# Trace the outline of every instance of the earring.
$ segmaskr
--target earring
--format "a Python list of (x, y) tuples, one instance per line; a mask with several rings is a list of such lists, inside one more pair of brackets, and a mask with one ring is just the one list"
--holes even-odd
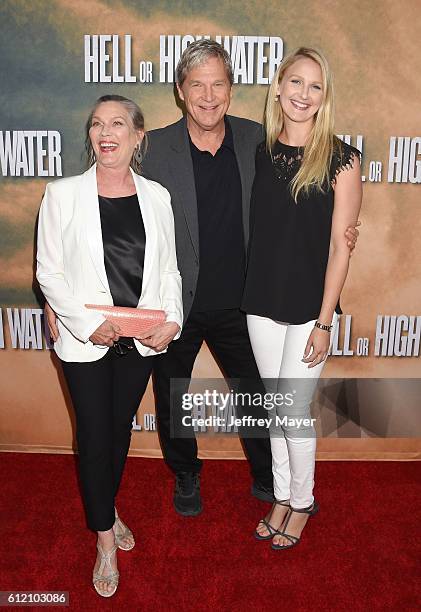
[(134, 153), (133, 155), (135, 160), (140, 164), (143, 158), (142, 153), (140, 148), (140, 144), (139, 144), (135, 146)]

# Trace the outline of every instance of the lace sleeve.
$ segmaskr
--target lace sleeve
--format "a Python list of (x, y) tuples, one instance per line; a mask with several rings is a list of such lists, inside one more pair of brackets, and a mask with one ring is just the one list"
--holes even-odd
[(332, 159), (330, 171), (330, 179), (332, 184), (334, 184), (339, 173), (344, 170), (352, 168), (356, 158), (361, 162), (361, 154), (359, 150), (345, 142), (339, 141), (338, 145), (335, 149)]

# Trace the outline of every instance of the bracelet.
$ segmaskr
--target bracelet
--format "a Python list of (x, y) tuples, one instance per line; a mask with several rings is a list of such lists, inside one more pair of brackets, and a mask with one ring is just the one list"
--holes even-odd
[(315, 322), (315, 327), (317, 327), (319, 329), (326, 331), (331, 332), (333, 325), (328, 325), (322, 324), (318, 321)]

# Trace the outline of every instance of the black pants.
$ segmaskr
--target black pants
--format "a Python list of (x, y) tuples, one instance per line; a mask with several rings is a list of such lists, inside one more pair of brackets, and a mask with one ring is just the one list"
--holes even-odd
[(114, 502), (120, 483), (130, 443), (131, 435), (132, 421), (147, 386), (155, 357), (142, 357), (134, 347), (125, 355), (117, 355), (113, 349), (109, 349), (103, 358), (97, 361), (84, 363), (74, 362), (62, 362), (63, 370), (68, 385), (76, 416), (79, 465), (83, 499), (89, 528), (95, 531), (106, 531), (114, 525)]
[[(153, 371), (158, 429), (162, 451), (167, 464), (175, 473), (183, 471), (199, 472), (203, 463), (197, 457), (197, 443), (195, 438), (171, 438), (170, 389), (171, 378), (181, 378), (190, 379), (196, 357), (204, 340), (208, 344), (228, 378), (235, 378), (260, 380), (249, 338), (245, 315), (236, 309), (191, 313), (184, 326), (180, 338), (169, 345), (167, 353), (160, 355), (155, 358)], [(262, 484), (271, 487), (273, 483), (270, 445), (269, 438), (244, 438), (242, 440), (246, 455), (249, 460), (253, 477)], [(181, 404), (172, 408), (182, 412)]]

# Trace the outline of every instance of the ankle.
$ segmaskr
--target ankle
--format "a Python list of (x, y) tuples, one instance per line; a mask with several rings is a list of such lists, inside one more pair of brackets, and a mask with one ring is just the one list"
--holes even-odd
[(110, 529), (106, 531), (99, 531), (97, 532), (98, 538), (98, 542), (102, 547), (111, 548), (114, 544), (115, 540), (115, 536), (113, 528)]
[(292, 511), (296, 513), (300, 513), (305, 514), (311, 513), (314, 510), (316, 503), (314, 500), (311, 504), (305, 507), (301, 507), (297, 508), (291, 504), (290, 506)]

